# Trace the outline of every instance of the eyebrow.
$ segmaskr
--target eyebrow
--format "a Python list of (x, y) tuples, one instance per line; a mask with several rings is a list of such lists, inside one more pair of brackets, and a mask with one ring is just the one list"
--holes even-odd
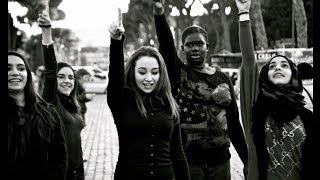
[(24, 66), (26, 65), (22, 63), (18, 64), (15, 64), (9, 63), (7, 64), (9, 65), (13, 66), (11, 65), (22, 66), (20, 65)]
[(200, 40), (197, 41), (189, 41), (184, 43), (187, 44), (192, 44), (197, 43), (201, 43), (205, 44), (206, 43)]
[[(141, 69), (146, 70), (144, 69), (148, 69), (145, 67), (139, 67), (138, 70)], [(156, 69), (160, 69), (157, 67), (153, 67), (155, 68), (151, 68), (152, 70)]]
[[(279, 63), (288, 63), (289, 65), (289, 62), (285, 60), (284, 60)], [(271, 62), (270, 63), (270, 64), (274, 64), (277, 63), (273, 61)]]

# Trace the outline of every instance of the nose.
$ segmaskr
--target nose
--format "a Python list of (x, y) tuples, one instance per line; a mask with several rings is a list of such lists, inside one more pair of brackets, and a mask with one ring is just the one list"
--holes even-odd
[(12, 68), (11, 72), (10, 70), (10, 75), (14, 75), (17, 76), (19, 74), (17, 69), (16, 68)]
[(197, 45), (193, 45), (192, 48), (192, 50), (199, 50), (199, 46)]
[(152, 77), (151, 73), (147, 73), (145, 79), (147, 81), (152, 81)]
[(281, 69), (281, 65), (276, 65), (275, 71), (276, 70), (280, 70)]

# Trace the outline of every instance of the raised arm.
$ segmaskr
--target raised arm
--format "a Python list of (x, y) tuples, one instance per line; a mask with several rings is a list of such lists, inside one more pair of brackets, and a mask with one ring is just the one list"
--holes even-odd
[(249, 12), (251, 0), (235, 0), (239, 11), (239, 35), (240, 47), (242, 54), (242, 63), (240, 69), (240, 101), (242, 122), (245, 132), (248, 149), (248, 163), (244, 166), (247, 166), (247, 174), (246, 179), (251, 180), (255, 180), (258, 176), (257, 162), (256, 151), (251, 132), (252, 116), (252, 108), (257, 96), (258, 92), (258, 83), (259, 73), (257, 64), (255, 60), (253, 41), (250, 20), (249, 16)]
[(249, 11), (251, 0), (247, 0), (246, 2), (240, 2), (240, 0), (236, 0), (240, 16), (239, 17), (239, 33), (240, 47), (242, 55), (242, 62), (240, 70), (240, 92), (241, 112), (243, 124), (246, 134), (250, 133), (251, 126), (251, 122), (252, 108), (257, 96), (258, 90), (258, 67), (255, 59), (253, 41), (250, 21), (249, 16)]
[(49, 15), (49, 9), (48, 0), (46, 6), (46, 7), (39, 16), (38, 21), (40, 28), (41, 26), (42, 32), (42, 40), (44, 59), (44, 64), (45, 68), (44, 75), (44, 83), (43, 98), (48, 102), (55, 104), (57, 100), (57, 95), (56, 97), (57, 91), (57, 63), (54, 50), (52, 37), (51, 26), (51, 21)]
[(170, 80), (171, 81), (177, 78), (177, 74), (180, 74), (178, 70), (179, 70), (178, 65), (181, 62), (179, 58), (175, 47), (174, 40), (173, 36), (165, 16), (164, 11), (164, 0), (154, 0), (153, 9), (155, 26), (158, 39), (159, 43), (159, 51), (163, 57), (165, 61), (167, 68)]
[(109, 80), (107, 90), (107, 100), (110, 110), (112, 111), (115, 120), (118, 118), (115, 118), (115, 117), (120, 115), (121, 108), (120, 103), (123, 96), (122, 94), (123, 90), (124, 80), (124, 64), (123, 47), (123, 43), (125, 38), (123, 34), (125, 30), (122, 24), (122, 21), (121, 12), (119, 8), (119, 17), (118, 21), (114, 21), (109, 27), (109, 29), (111, 40), (109, 58), (110, 63), (109, 66), (109, 75), (108, 73)]

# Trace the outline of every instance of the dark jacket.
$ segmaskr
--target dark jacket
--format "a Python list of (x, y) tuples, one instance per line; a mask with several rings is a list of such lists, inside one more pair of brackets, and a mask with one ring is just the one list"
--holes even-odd
[[(259, 92), (258, 79), (259, 81), (259, 72), (256, 60), (255, 59), (253, 45), (253, 40), (251, 32), (251, 25), (250, 21), (244, 21), (239, 23), (240, 35), (240, 45), (242, 53), (242, 59), (240, 83), (240, 91), (241, 107), (248, 107), (246, 108), (242, 108), (243, 120), (243, 124), (246, 130), (248, 144), (250, 155), (248, 172), (248, 176), (251, 179), (257, 179), (262, 180), (266, 179), (266, 176), (268, 168), (268, 164), (270, 161), (265, 138), (265, 133), (266, 118), (256, 119), (257, 122), (253, 122), (254, 117), (256, 117), (253, 110), (257, 103)], [(304, 108), (297, 112), (288, 113), (288, 115), (297, 113), (301, 119), (306, 134), (306, 138), (301, 148), (302, 157), (301, 161), (302, 173), (301, 172), (302, 179), (310, 179), (307, 177), (314, 177), (314, 168), (311, 164), (313, 157), (312, 149), (314, 144), (314, 131), (312, 130), (315, 125), (314, 118), (311, 111), (305, 108)], [(260, 113), (260, 117), (266, 117), (261, 114), (267, 114), (267, 111)], [(259, 178), (257, 178), (258, 174), (256, 172), (258, 168)], [(266, 107), (265, 109), (270, 109), (270, 107)], [(297, 117), (292, 119), (293, 122)], [(292, 142), (289, 146), (293, 146)], [(260, 102), (263, 103), (267, 106), (265, 102)], [(252, 127), (255, 128), (253, 132)], [(252, 123), (254, 123), (253, 127)]]
[(134, 93), (128, 89), (123, 89), (124, 64), (123, 51), (123, 39), (119, 41), (111, 39), (110, 54), (109, 81), (107, 95), (108, 104), (111, 110), (118, 131), (119, 139), (119, 156), (115, 174), (115, 180), (124, 180), (129, 179), (133, 180), (150, 179), (173, 179), (174, 176), (177, 180), (189, 180), (189, 173), (187, 164), (181, 141), (180, 126), (179, 121), (170, 118), (171, 113), (158, 99), (151, 96), (146, 96), (144, 104), (146, 108), (148, 118), (143, 117), (138, 110), (134, 97)]
[(68, 106), (76, 106), (71, 103), (67, 97), (58, 93), (57, 86), (57, 63), (54, 51), (53, 45), (45, 46), (43, 45), (44, 58), (45, 72), (45, 77), (44, 86), (43, 97), (47, 102), (51, 103), (56, 106), (57, 111), (61, 118), (64, 124), (66, 131), (66, 137), (68, 152), (68, 172), (69, 174), (76, 170), (79, 176), (83, 176), (84, 174), (83, 162), (81, 142), (81, 131), (84, 126), (83, 121), (79, 112), (75, 110), (70, 111), (70, 109), (75, 109)]
[(187, 155), (188, 161), (194, 161), (195, 163), (208, 164), (212, 165), (227, 162), (231, 156), (229, 150), (230, 138), (243, 163), (247, 162), (247, 148), (242, 128), (239, 119), (239, 114), (232, 82), (229, 77), (222, 72), (218, 71), (211, 75), (198, 72), (185, 65), (178, 56), (175, 47), (171, 31), (164, 15), (156, 16), (154, 16), (156, 30), (160, 46), (159, 49), (166, 63), (172, 87), (174, 96), (181, 108), (181, 125), (183, 134), (185, 138), (184, 142), (185, 150)]
[[(61, 120), (54, 107), (41, 100), (37, 102), (28, 110), (26, 108), (22, 109), (16, 106), (12, 99), (9, 97), (8, 110), (8, 171), (7, 178), (13, 180), (28, 179), (41, 180), (45, 179), (52, 180), (64, 180), (66, 175), (68, 159), (67, 158), (67, 151), (64, 128)], [(35, 107), (40, 111), (46, 111), (50, 114), (44, 114), (47, 116), (51, 116), (51, 118), (47, 118), (47, 121), (40, 115), (42, 112), (36, 115)], [(18, 123), (22, 118), (26, 121), (22, 124)], [(43, 127), (39, 130), (39, 125)], [(44, 136), (49, 139), (45, 139), (42, 135)], [(40, 130), (43, 134), (39, 134)]]

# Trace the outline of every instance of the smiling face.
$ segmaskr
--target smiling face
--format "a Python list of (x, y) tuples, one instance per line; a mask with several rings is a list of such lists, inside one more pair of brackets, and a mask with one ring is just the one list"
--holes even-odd
[(138, 88), (142, 91), (146, 93), (151, 93), (155, 88), (159, 80), (160, 76), (159, 69), (159, 65), (157, 60), (155, 59), (157, 58), (147, 56), (143, 56), (138, 59), (137, 58), (136, 64), (134, 69), (135, 79), (136, 84)]
[(68, 67), (63, 67), (58, 71), (57, 78), (57, 88), (59, 92), (67, 96), (69, 96), (74, 88), (75, 84), (75, 79), (73, 71)]
[(8, 58), (8, 91), (11, 92), (23, 92), (27, 82), (27, 72), (25, 64), (23, 60), (17, 56), (9, 55)]
[(290, 82), (292, 75), (292, 70), (291, 70), (289, 62), (284, 58), (282, 57), (276, 57), (270, 61), (268, 69), (268, 78), (273, 84), (278, 85), (282, 85), (287, 84)]
[(191, 66), (195, 68), (204, 68), (206, 56), (208, 49), (205, 37), (200, 33), (193, 33), (189, 35), (186, 38), (182, 47), (183, 53), (184, 53), (188, 64)]

